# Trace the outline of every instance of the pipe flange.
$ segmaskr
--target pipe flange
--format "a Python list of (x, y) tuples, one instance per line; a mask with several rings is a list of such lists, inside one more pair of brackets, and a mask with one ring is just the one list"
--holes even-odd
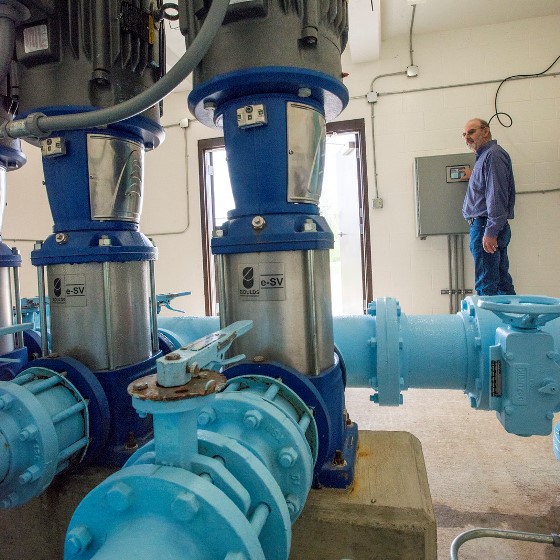
[[(44, 368), (60, 374), (73, 386), (72, 392), (77, 391), (88, 403), (87, 410), (89, 418), (88, 426), (90, 441), (83, 461), (87, 462), (94, 459), (104, 447), (108, 440), (111, 423), (111, 415), (107, 396), (98, 379), (89, 368), (77, 360), (68, 356), (60, 357), (53, 356), (34, 360), (26, 367), (31, 368)], [(22, 373), (28, 370), (24, 369)]]
[(375, 301), (375, 305), (368, 306), (368, 313), (376, 316), (377, 383), (378, 393), (371, 399), (381, 405), (392, 406), (398, 406), (404, 401), (400, 390), (404, 388), (404, 381), (401, 377), (401, 354), (402, 346), (400, 334), (400, 321), (401, 311), (399, 302), (392, 298), (380, 298)]
[[(281, 383), (273, 379), (256, 376), (232, 378), (225, 390), (217, 395), (210, 405), (201, 411), (198, 418), (199, 428), (221, 434), (241, 443), (250, 449), (268, 468), (280, 487), (284, 496), (291, 496), (300, 504), (304, 504), (313, 476), (314, 450), (308, 439), (310, 430), (313, 434), (311, 442), (316, 441), (316, 426), (311, 412), (300, 399), (300, 405), (307, 411), (302, 415), (296, 411), (280, 390)], [(293, 522), (301, 512), (301, 508), (297, 507), (290, 513)]]
[[(300, 419), (306, 416), (315, 419), (315, 414), (299, 395), (282, 380), (262, 375), (247, 374), (230, 379), (227, 384), (228, 386), (234, 383), (242, 382), (244, 390), (251, 389), (260, 393), (263, 387), (268, 388), (272, 386), (278, 387), (278, 391), (277, 395), (289, 403), (293, 408), (297, 415)], [(311, 450), (313, 461), (317, 462), (319, 442), (318, 439), (318, 431), (316, 422), (310, 422), (303, 431)], [(269, 402), (283, 411), (283, 406), (278, 406), (278, 402), (273, 397)], [(262, 392), (266, 395), (266, 390)]]
[(270, 515), (259, 537), (266, 558), (279, 560), (288, 557), (290, 549), (291, 521), (290, 517), (303, 507), (303, 503), (299, 503), (294, 496), (284, 496), (280, 488), (272, 475), (260, 460), (243, 445), (223, 435), (199, 429), (198, 433), (199, 443), (199, 453), (211, 457), (222, 457), (225, 466), (245, 488), (250, 489), (252, 508), (261, 503), (267, 504), (270, 509)]
[[(100, 556), (115, 558), (123, 557), (132, 542), (142, 543), (143, 557), (157, 558), (163, 549), (167, 558), (203, 557), (225, 558), (229, 551), (239, 552), (239, 557), (249, 560), (263, 560), (264, 556), (258, 535), (245, 515), (221, 490), (208, 481), (189, 471), (170, 466), (143, 464), (123, 469), (112, 475), (91, 491), (77, 507), (70, 522), (65, 541), (65, 558), (91, 559), (100, 551)], [(208, 519), (217, 519), (216, 525), (209, 526)]]

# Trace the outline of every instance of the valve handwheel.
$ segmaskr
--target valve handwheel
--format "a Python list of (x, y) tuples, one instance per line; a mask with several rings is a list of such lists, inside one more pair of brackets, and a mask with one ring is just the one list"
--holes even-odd
[(525, 329), (533, 329), (543, 326), (550, 321), (560, 317), (560, 299), (545, 296), (523, 295), (503, 295), (501, 296), (494, 296), (482, 297), (476, 302), (479, 308), (488, 310), (493, 312), (505, 322), (516, 328)]

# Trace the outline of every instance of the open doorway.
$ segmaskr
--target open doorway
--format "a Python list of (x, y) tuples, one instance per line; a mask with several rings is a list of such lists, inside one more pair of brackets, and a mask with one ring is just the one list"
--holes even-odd
[[(332, 307), (334, 315), (361, 314), (366, 312), (368, 302), (372, 300), (371, 269), (365, 140), (365, 127), (363, 119), (327, 123), (325, 167), (320, 207), (322, 215), (326, 218), (334, 234), (334, 247), (330, 254)], [(204, 261), (205, 310), (207, 315), (218, 315), (219, 305), (216, 286), (216, 277), (213, 258), (210, 251), (210, 241), (213, 230), (227, 220), (227, 211), (235, 207), (230, 184), (223, 137), (198, 141), (201, 200), (201, 220)]]

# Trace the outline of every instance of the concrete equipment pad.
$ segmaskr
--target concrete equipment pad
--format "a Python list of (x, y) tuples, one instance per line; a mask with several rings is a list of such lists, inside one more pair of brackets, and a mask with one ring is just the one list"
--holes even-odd
[(355, 483), (351, 491), (328, 489), (312, 490), (301, 515), (293, 527), (293, 538), (290, 560), (342, 560), (435, 560), (437, 556), (436, 524), (421, 445), (416, 437), (406, 432), (382, 432), (360, 431)]

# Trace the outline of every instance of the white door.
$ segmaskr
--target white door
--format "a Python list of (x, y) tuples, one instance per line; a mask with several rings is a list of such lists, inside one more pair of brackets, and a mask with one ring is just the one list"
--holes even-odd
[(355, 133), (329, 134), (327, 141), (325, 172), (323, 184), (323, 194), (321, 200), (321, 212), (329, 223), (335, 237), (335, 245), (330, 257), (333, 310), (333, 315), (362, 314), (364, 305), (363, 300), (363, 281), (361, 251), (361, 226), (356, 140)]

